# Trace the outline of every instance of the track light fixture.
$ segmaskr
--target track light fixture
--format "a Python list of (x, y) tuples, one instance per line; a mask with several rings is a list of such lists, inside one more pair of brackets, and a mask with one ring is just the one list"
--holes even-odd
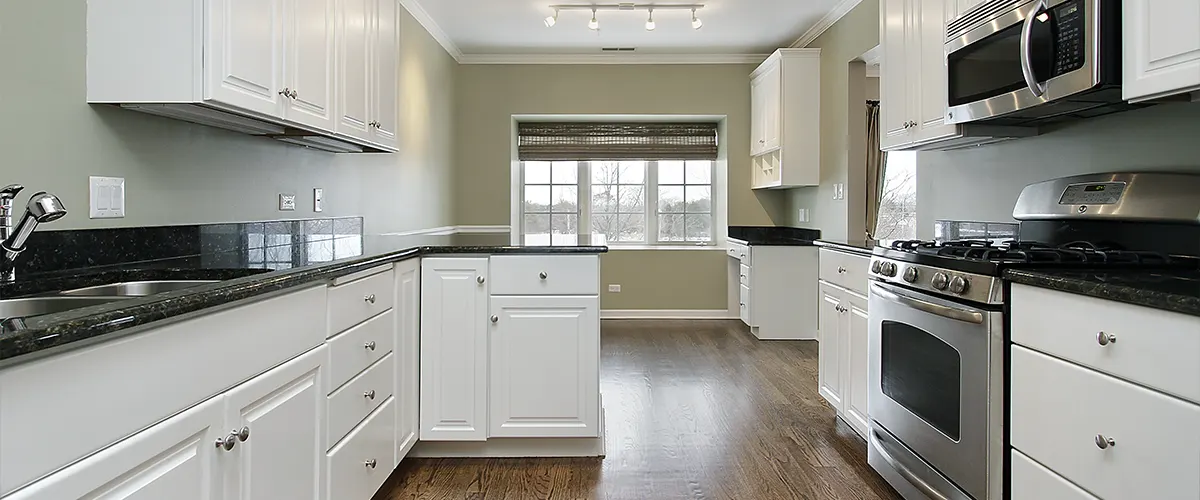
[(653, 31), (658, 27), (654, 17), (654, 10), (690, 10), (692, 14), (691, 24), (693, 29), (699, 30), (703, 26), (703, 22), (697, 17), (697, 10), (704, 8), (704, 4), (652, 4), (616, 3), (614, 4), (564, 4), (550, 5), (549, 7), (554, 10), (554, 15), (546, 18), (544, 22), (546, 27), (554, 27), (557, 23), (560, 11), (578, 10), (591, 11), (592, 17), (586, 26), (593, 31), (599, 30), (598, 10), (633, 11), (644, 10), (648, 11), (648, 17), (644, 27), (648, 31)]

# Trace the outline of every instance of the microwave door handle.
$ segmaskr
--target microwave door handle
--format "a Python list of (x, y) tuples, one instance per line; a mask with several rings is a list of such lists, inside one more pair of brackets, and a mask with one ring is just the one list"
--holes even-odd
[(1023, 76), (1026, 83), (1035, 97), (1042, 97), (1046, 91), (1046, 84), (1037, 81), (1032, 62), (1032, 35), (1033, 23), (1039, 12), (1049, 9), (1046, 0), (1036, 0), (1030, 12), (1024, 21), (1021, 34), (1020, 45), (1020, 59)]
[(950, 319), (976, 324), (984, 324), (984, 315), (978, 311), (955, 308), (929, 302), (888, 290), (878, 283), (873, 283), (871, 289), (873, 294), (883, 299), (910, 307), (925, 312)]

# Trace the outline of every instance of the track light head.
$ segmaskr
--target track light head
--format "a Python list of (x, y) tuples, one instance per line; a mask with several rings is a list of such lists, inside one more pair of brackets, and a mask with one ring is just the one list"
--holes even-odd
[(703, 22), (697, 17), (696, 13), (696, 9), (692, 9), (692, 25), (693, 29), (698, 30), (703, 27)]
[(593, 15), (591, 19), (588, 24), (588, 28), (594, 31), (599, 29), (599, 25), (597, 17), (597, 13), (596, 9), (592, 9)]
[(652, 31), (656, 29), (656, 24), (653, 18), (653, 9), (649, 9), (649, 16), (644, 28), (648, 31)]
[(555, 9), (554, 15), (549, 17), (545, 18), (544, 22), (546, 27), (551, 27), (555, 26), (559, 14), (559, 10)]

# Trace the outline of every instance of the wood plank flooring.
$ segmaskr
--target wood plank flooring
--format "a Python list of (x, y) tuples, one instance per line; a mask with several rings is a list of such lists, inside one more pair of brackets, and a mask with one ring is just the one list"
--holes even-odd
[(736, 321), (609, 321), (603, 321), (601, 379), (607, 422), (607, 458), (597, 459), (406, 459), (373, 500), (428, 499), (815, 499), (901, 499), (866, 463), (866, 443), (844, 424), (817, 393), (817, 344), (813, 342), (758, 342)]

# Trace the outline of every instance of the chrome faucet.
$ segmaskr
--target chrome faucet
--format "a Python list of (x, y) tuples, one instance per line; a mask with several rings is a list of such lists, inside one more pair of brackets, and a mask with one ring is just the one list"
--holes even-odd
[(15, 280), (15, 260), (25, 249), (25, 243), (38, 225), (58, 220), (68, 213), (56, 196), (43, 192), (33, 194), (27, 204), (25, 213), (17, 224), (13, 226), (13, 201), (24, 186), (13, 184), (0, 189), (0, 282), (10, 282)]

